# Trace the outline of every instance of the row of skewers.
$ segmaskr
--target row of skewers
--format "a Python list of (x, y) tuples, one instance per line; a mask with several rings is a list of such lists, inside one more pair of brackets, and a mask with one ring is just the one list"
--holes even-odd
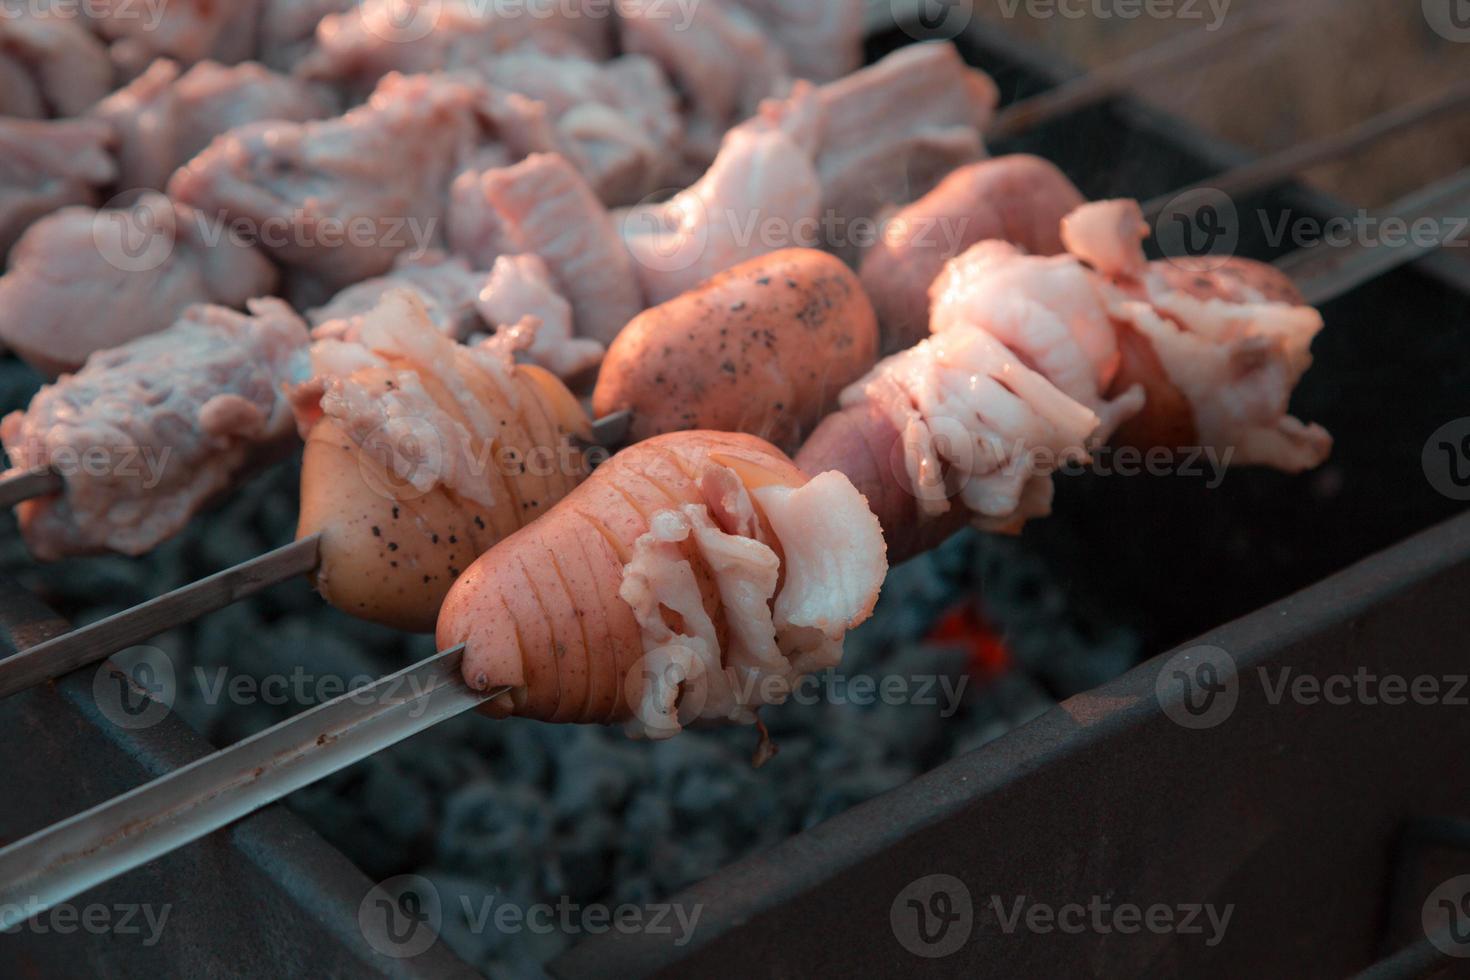
[[(1158, 449), (1199, 446), (1233, 450), (1235, 462), (1301, 472), (1326, 458), (1331, 438), (1286, 410), (1323, 320), (1279, 270), (1243, 259), (1148, 262), (1143, 208), (1135, 201), (1088, 202), (1049, 162), (1021, 154), (984, 160), (980, 134), (994, 107), (995, 87), (944, 45), (916, 45), (838, 81), (796, 87), (726, 132), (705, 176), (671, 198), (610, 215), (583, 173), (559, 154), (527, 152), (453, 179), (450, 237), (458, 254), (391, 263), (362, 278), (382, 258), (277, 249), (271, 258), (344, 288), (308, 324), (281, 300), (252, 299), (247, 312), (192, 306), (169, 328), (96, 353), (2, 424), (23, 533), (41, 559), (108, 549), (137, 555), (158, 545), (255, 464), (303, 442), (299, 540), (281, 551), (0, 663), (0, 694), (94, 660), (287, 576), (309, 572), (323, 598), (355, 616), (436, 635), (442, 654), (404, 672), (433, 679), (423, 696), (443, 702), (422, 725), (469, 707), (554, 721), (620, 724), (639, 737), (666, 738), (692, 723), (759, 723), (759, 708), (782, 700), (798, 678), (839, 661), (843, 634), (870, 615), (887, 569), (968, 525), (1009, 532), (1050, 511), (1055, 470), (1106, 442)], [(223, 169), (278, 174), (294, 160), (270, 154), (277, 141), (226, 137), (138, 207), (177, 223), (191, 202), (224, 214), (263, 200), (210, 179)], [(298, 147), (310, 136), (423, 99), (452, 118), (479, 98), (456, 79), (390, 75), (366, 104), (335, 121), (292, 123)], [(724, 219), (735, 212), (791, 229), (830, 213), (852, 221), (883, 212), (882, 237), (864, 251), (834, 237), (778, 248)], [(104, 807), (48, 839), (65, 861), (92, 852), (79, 843), (111, 814)], [(274, 743), (271, 733), (236, 754), (241, 765)], [(873, 143), (896, 109), (914, 118)], [(598, 363), (588, 411), (578, 396)], [(89, 447), (104, 447), (102, 466), (83, 464)], [(159, 468), (117, 466), (128, 453)], [(632, 441), (595, 469), (597, 455)], [(947, 218), (955, 235), (931, 237)]]

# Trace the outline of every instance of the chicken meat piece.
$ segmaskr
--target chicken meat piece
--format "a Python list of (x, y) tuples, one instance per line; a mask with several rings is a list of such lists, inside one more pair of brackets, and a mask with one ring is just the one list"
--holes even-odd
[(709, 165), (729, 127), (754, 113), (764, 98), (785, 95), (791, 84), (786, 55), (755, 19), (739, 6), (705, 1), (678, 8), (664, 0), (616, 0), (623, 51), (647, 56), (658, 62), (687, 101), (685, 172), (700, 173)]
[(76, 17), (0, 9), (0, 116), (28, 118), (67, 117), (82, 114), (112, 89), (114, 70), (105, 45)]
[(599, 364), (605, 349), (599, 342), (572, 336), (572, 307), (556, 288), (546, 263), (535, 255), (499, 256), (489, 272), (474, 270), (464, 258), (434, 250), (422, 256), (404, 256), (389, 273), (346, 288), (321, 307), (308, 312), (313, 341), (330, 339), (359, 342), (364, 318), (380, 306), (387, 293), (407, 290), (417, 295), (428, 320), (444, 335), (462, 341), (493, 331), (522, 329), (531, 339), (521, 353), (528, 360), (564, 378), (573, 376)]
[(574, 336), (572, 306), (558, 291), (549, 268), (539, 256), (529, 255), (502, 255), (496, 259), (489, 279), (479, 297), (477, 307), (485, 323), (505, 328), (516, 328), (531, 320), (536, 326), (534, 339), (524, 352), (527, 358), (564, 379), (573, 378), (597, 366), (605, 353), (605, 346), (596, 340)]
[(630, 209), (622, 214), (620, 224), (626, 249), (632, 256), (649, 305), (662, 304), (715, 275), (742, 262), (786, 247), (818, 245), (822, 187), (812, 163), (812, 116), (809, 111), (786, 115), (780, 124), (737, 127), (727, 135), (712, 167), (698, 182), (662, 204)]
[(341, 13), (326, 16), (317, 27), (315, 45), (295, 66), (300, 77), (335, 84), (350, 92), (365, 92), (391, 71), (410, 74), (472, 67), (488, 56), (526, 45), (551, 53), (583, 55), (600, 59), (612, 55), (612, 24), (604, 0), (362, 0)]
[(258, 26), (265, 0), (169, 0), (151, 5), (134, 0), (91, 0), (94, 29), (111, 44), (111, 58), (125, 77), (132, 78), (146, 70), (159, 57), (169, 58), (187, 66), (208, 59), (232, 65), (251, 58), (256, 50)]
[(889, 206), (906, 204), (926, 194), (949, 172), (986, 156), (982, 135), (993, 116), (999, 93), (989, 76), (966, 65), (953, 45), (946, 43), (919, 43), (901, 49), (869, 67), (817, 88), (823, 122), (817, 169), (823, 189), (823, 214), (830, 217), (829, 248), (853, 264), (877, 220)]
[(170, 196), (234, 224), (248, 226), (277, 262), (306, 271), (323, 287), (334, 290), (386, 272), (401, 252), (426, 250), (442, 237), (447, 187), (462, 163), (487, 146), (516, 159), (555, 142), (537, 105), (517, 96), (494, 92), (475, 80), (437, 75), (385, 77), (368, 102), (339, 117), (302, 123), (266, 122), (251, 124), (223, 134), (172, 176), (168, 186)]
[(923, 197), (884, 219), (878, 241), (865, 251), (860, 268), (863, 284), (879, 316), (885, 354), (912, 346), (929, 333), (930, 316), (929, 289), (948, 261), (978, 242), (991, 239), (1009, 242), (1032, 255), (1050, 256), (1064, 252), (1059, 230), (1061, 219), (1085, 202), (1081, 193), (1053, 164), (1037, 156), (1014, 154), (971, 164), (954, 171)]
[(191, 305), (205, 303), (241, 308), (248, 299), (273, 293), (277, 281), (276, 270), (263, 255), (193, 209), (172, 203), (160, 194), (148, 192), (131, 207), (98, 211), (89, 207), (67, 207), (40, 220), (29, 229), (11, 253), (11, 267), (0, 279), (0, 339), (36, 370), (51, 376), (78, 369), (92, 354), (168, 328)]
[(56, 496), (27, 501), (17, 508), (21, 531), (32, 553), (42, 561), (107, 551), (139, 556), (179, 531), (213, 496), (234, 486), (250, 463), (295, 439), (295, 425), (282, 391), (291, 359), (308, 341), (304, 323), (280, 300), (252, 300), (249, 314), (205, 305), (191, 307), (171, 328), (94, 355), (82, 370), (42, 389), (24, 412), (16, 411), (0, 422), (0, 436), (15, 472), (48, 466), (63, 477), (66, 489)]
[(1331, 454), (1332, 436), (1319, 425), (1304, 423), (1288, 413), (1291, 394), (1312, 363), (1310, 345), (1324, 325), (1320, 312), (1302, 302), (1289, 283), (1271, 269), (1238, 259), (1219, 270), (1190, 268), (1188, 260), (1147, 262), (1141, 246), (1150, 233), (1137, 202), (1114, 200), (1086, 204), (1063, 221), (1062, 236), (1072, 253), (1102, 274), (1107, 272), (1114, 287), (1108, 313), (1120, 326), (1122, 365), (1117, 383), (1140, 384), (1149, 390), (1149, 408), (1119, 435), (1128, 442), (1212, 448), (1231, 465), (1263, 465), (1294, 473), (1319, 466)]
[(576, 55), (555, 55), (528, 48), (487, 56), (473, 66), (474, 73), (497, 88), (542, 102), (555, 130), (561, 151), (585, 176), (603, 202), (609, 205), (631, 204), (668, 187), (677, 177), (682, 133), (675, 95), (657, 64), (639, 55), (626, 55), (604, 63)]
[(39, 218), (66, 205), (96, 203), (100, 189), (115, 182), (117, 167), (107, 148), (111, 135), (110, 127), (100, 121), (83, 119), (49, 121), (0, 118), (0, 255), (5, 255), (29, 225)]
[(99, 102), (92, 114), (114, 126), (120, 186), (131, 189), (162, 189), (177, 168), (206, 148), (217, 135), (258, 120), (303, 122), (333, 115), (337, 110), (327, 93), (249, 62), (227, 67), (211, 61), (200, 62), (183, 73), (176, 62), (159, 58), (138, 79)]
[(385, 294), (397, 290), (412, 290), (422, 301), (424, 313), (437, 330), (453, 339), (462, 340), (486, 328), (475, 305), (490, 279), (487, 273), (475, 270), (461, 257), (447, 255), (438, 249), (421, 255), (407, 255), (400, 258), (389, 273), (347, 287), (321, 307), (308, 311), (313, 340), (332, 339), (357, 340), (363, 316), (379, 306)]
[(808, 0), (735, 0), (736, 4), (754, 18), (784, 51), (792, 76), (820, 83), (836, 80), (860, 68), (863, 62), (864, 27), (866, 8), (863, 0), (829, 0), (816, 4)]
[[(913, 45), (843, 80), (816, 87), (800, 81), (785, 100), (766, 100), (755, 115), (727, 133), (712, 167), (698, 182), (663, 204), (632, 208), (621, 217), (624, 240), (637, 265), (649, 303), (659, 304), (738, 262), (785, 247), (821, 245), (852, 262), (883, 209), (923, 193), (955, 165), (984, 155), (979, 133), (993, 109), (997, 91), (987, 77), (966, 67), (951, 45)], [(880, 148), (859, 145), (847, 130), (855, 129)], [(942, 98), (924, 95), (925, 84), (945, 93)]]
[(605, 208), (576, 169), (558, 154), (533, 154), (517, 165), (461, 174), (453, 183), (447, 233), (452, 252), (465, 256), (475, 268), (489, 268), (503, 255), (537, 255), (547, 264), (558, 291), (572, 306), (576, 334), (605, 344), (610, 342), (630, 319), (643, 309), (644, 301), (632, 263)]

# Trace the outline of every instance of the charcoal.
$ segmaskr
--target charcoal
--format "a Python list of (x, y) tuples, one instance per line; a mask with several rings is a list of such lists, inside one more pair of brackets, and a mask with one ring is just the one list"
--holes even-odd
[(494, 882), (506, 884), (529, 881), (537, 875), (537, 853), (550, 839), (553, 820), (550, 806), (539, 792), (526, 787), (497, 785), (487, 781), (474, 783), (455, 792), (447, 802), (440, 834), (440, 851), (446, 863), (480, 869)]

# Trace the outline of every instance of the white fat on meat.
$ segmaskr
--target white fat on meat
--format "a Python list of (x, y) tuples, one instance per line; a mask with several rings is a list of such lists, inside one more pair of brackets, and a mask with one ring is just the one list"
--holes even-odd
[(1135, 200), (1095, 202), (1081, 207), (1062, 221), (1062, 237), (1072, 254), (1113, 279), (1107, 293), (1109, 315), (1130, 325), (1149, 342), (1169, 381), (1189, 400), (1200, 444), (1229, 452), (1231, 464), (1268, 466), (1295, 473), (1320, 465), (1331, 451), (1332, 438), (1320, 425), (1304, 423), (1288, 413), (1291, 394), (1311, 364), (1310, 344), (1324, 326), (1320, 312), (1309, 306), (1271, 300), (1250, 286), (1239, 286), (1237, 301), (1223, 298), (1203, 299), (1177, 288), (1164, 263), (1146, 263), (1141, 246), (1150, 231)]
[(1219, 299), (1201, 300), (1170, 288), (1151, 272), (1143, 281), (1149, 302), (1119, 301), (1113, 308), (1114, 315), (1132, 325), (1150, 343), (1170, 382), (1184, 394), (1193, 410), (1196, 432), (1202, 445), (1232, 451), (1228, 461), (1234, 465), (1266, 465), (1294, 474), (1320, 465), (1331, 452), (1332, 436), (1320, 425), (1304, 423), (1288, 413), (1291, 394), (1311, 363), (1310, 343), (1324, 325), (1320, 312), (1309, 306), (1273, 302), (1233, 303)]
[[(324, 417), (332, 418), (363, 452), (420, 494), (441, 485), (488, 508), (497, 504), (483, 455), (503, 431), (501, 419), (487, 407), (464, 379), (472, 373), (486, 372), (511, 410), (519, 404), (519, 394), (512, 378), (516, 350), (530, 343), (534, 329), (516, 329), (473, 347), (454, 343), (434, 326), (420, 297), (408, 289), (387, 292), (376, 306), (361, 317), (352, 341), (328, 339), (311, 344), (304, 379), (290, 389), (291, 400), (303, 438)], [(444, 405), (434, 391), (450, 400)]]
[(390, 273), (351, 285), (335, 295), (327, 304), (309, 311), (306, 316), (313, 326), (312, 340), (338, 339), (352, 341), (358, 339), (363, 317), (380, 303), (385, 295), (394, 290), (405, 289), (415, 292), (423, 302), (425, 313), (440, 332), (454, 339), (462, 339), (483, 328), (476, 306), (480, 293), (486, 286), (487, 274), (472, 269), (463, 258), (432, 249), (421, 255), (411, 254), (399, 257)]
[(1102, 423), (1094, 436), (1101, 442), (1141, 408), (1141, 394), (1132, 390), (1114, 401), (1104, 397), (1120, 364), (1116, 333), (1109, 315), (1110, 285), (1072, 256), (1033, 257), (1004, 241), (980, 242), (946, 264), (931, 288), (931, 331), (937, 334), (956, 328), (979, 329), (992, 336), (1068, 396), (1097, 414)]
[(1150, 231), (1138, 201), (1130, 199), (1112, 199), (1083, 204), (1062, 219), (1060, 230), (1062, 242), (1069, 253), (1103, 275), (1113, 279), (1138, 277), (1146, 271), (1148, 262), (1141, 244), (1149, 237)]
[[(767, 486), (749, 493), (734, 472), (711, 463), (701, 482), (707, 501), (655, 513), (625, 568), (619, 595), (629, 604), (640, 627), (645, 656), (638, 676), (630, 677), (634, 716), (624, 727), (634, 737), (667, 739), (697, 720), (755, 724), (760, 707), (785, 701), (799, 677), (840, 663), (844, 634), (870, 616), (887, 569), (886, 548), (879, 525), (863, 498), (839, 472), (824, 473), (800, 488)], [(715, 584), (729, 638), (724, 646), (706, 608), (692, 559)], [(758, 537), (758, 508), (772, 527), (779, 550)]]
[[(745, 125), (729, 132), (711, 168), (698, 182), (662, 204), (631, 209), (623, 213), (619, 226), (649, 303), (656, 305), (677, 297), (712, 276), (739, 263), (785, 247), (818, 244), (815, 236), (823, 191), (808, 152), (779, 127)], [(813, 239), (797, 240), (803, 228)]]
[(598, 365), (606, 351), (604, 345), (593, 339), (573, 336), (573, 308), (556, 288), (551, 271), (539, 255), (501, 255), (496, 259), (486, 282), (476, 301), (476, 307), (484, 322), (504, 329), (524, 323), (528, 317), (535, 323), (534, 339), (523, 353), (529, 360), (566, 379)]
[(451, 184), (447, 233), (450, 247), (480, 268), (491, 268), (499, 256), (533, 254), (543, 259), (558, 292), (572, 305), (576, 334), (608, 344), (645, 305), (630, 258), (623, 247), (610, 216), (582, 175), (561, 155), (538, 152), (515, 165), (461, 173)]
[(252, 300), (249, 315), (205, 304), (190, 307), (171, 328), (93, 355), (80, 371), (40, 390), (26, 411), (12, 413), (0, 423), (0, 435), (15, 472), (49, 465), (64, 477), (65, 489), (60, 495), (25, 502), (18, 509), (22, 532), (33, 553), (43, 561), (108, 550), (130, 555), (143, 554), (181, 529), (206, 501), (235, 484), (251, 461), (294, 438), (291, 413), (281, 393), (292, 359), (308, 341), (304, 323), (280, 300)]
[(1102, 423), (1094, 411), (1065, 393), (997, 339), (975, 326), (947, 330), (879, 363), (868, 376), (846, 389), (839, 398), (843, 407), (869, 402), (883, 408), (902, 437), (905, 467), (922, 516), (934, 517), (948, 512), (955, 494), (972, 513), (972, 523), (985, 530), (1013, 529), (1028, 519), (1049, 514), (1053, 490), (1052, 473), (1062, 463), (1085, 460)]

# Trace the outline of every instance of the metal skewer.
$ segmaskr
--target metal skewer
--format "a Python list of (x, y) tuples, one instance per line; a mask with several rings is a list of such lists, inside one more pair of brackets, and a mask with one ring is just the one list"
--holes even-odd
[[(998, 141), (1018, 136), (1039, 125), (1076, 112), (1120, 95), (1136, 84), (1206, 65), (1238, 47), (1233, 43), (1304, 18), (1317, 4), (1325, 4), (1325, 0), (1292, 4), (1274, 4), (1245, 16), (1238, 16), (1215, 30), (1191, 31), (1158, 44), (1008, 106), (998, 112), (985, 134), (987, 140)], [(873, 35), (892, 28), (924, 27), (929, 0), (868, 0), (866, 16), (866, 34)], [(974, 2), (949, 0), (941, 20), (949, 21), (952, 16), (974, 19)], [(956, 6), (970, 8), (957, 15), (947, 8)]]
[[(1316, 306), (1340, 297), (1396, 268), (1436, 251), (1456, 235), (1466, 230), (1465, 224), (1445, 220), (1452, 209), (1470, 207), (1470, 167), (1405, 197), (1383, 209), (1380, 214), (1399, 218), (1411, 228), (1430, 218), (1433, 228), (1428, 236), (1409, 235), (1403, 241), (1342, 249), (1333, 249), (1320, 244), (1287, 255), (1274, 264), (1294, 279), (1308, 304)], [(1463, 212), (1457, 217), (1470, 217)]]
[(30, 836), (0, 850), (0, 932), (100, 884), (162, 856), (326, 776), (424, 730), (506, 693), (508, 687), (479, 693), (470, 689), (459, 676), (463, 647), (456, 647), (315, 707), (265, 731)]
[(64, 478), (50, 468), (37, 468), (0, 480), (0, 507), (9, 508), (27, 500), (51, 495), (61, 492), (64, 488)]
[(1009, 106), (999, 112), (986, 134), (987, 139), (997, 141), (1018, 136), (1043, 123), (1097, 104), (1124, 93), (1138, 83), (1157, 80), (1171, 73), (1196, 69), (1240, 48), (1235, 42), (1305, 19), (1315, 7), (1326, 5), (1321, 0), (1314, 2), (1272, 4), (1248, 15), (1238, 16), (1215, 30), (1191, 31), (1148, 48), (1113, 64), (1101, 67), (1052, 89)]
[(1220, 176), (1202, 181), (1147, 202), (1143, 207), (1146, 219), (1153, 221), (1177, 199), (1194, 191), (1209, 190), (1237, 197), (1264, 190), (1319, 164), (1336, 161), (1377, 142), (1443, 115), (1470, 102), (1470, 82), (1463, 82), (1436, 96), (1404, 106), (1393, 107), (1340, 133), (1294, 146), (1234, 169)]

